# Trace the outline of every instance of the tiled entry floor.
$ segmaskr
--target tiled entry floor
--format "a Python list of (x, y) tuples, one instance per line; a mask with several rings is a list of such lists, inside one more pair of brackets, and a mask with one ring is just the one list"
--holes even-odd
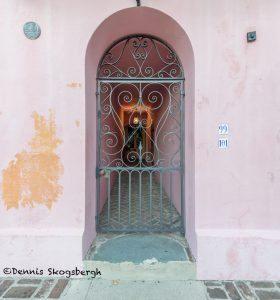
[[(159, 229), (163, 227), (180, 230), (180, 215), (165, 192), (156, 179), (155, 173), (152, 177), (152, 184), (150, 184), (150, 173), (146, 171), (142, 173), (140, 187), (139, 172), (131, 172), (131, 181), (130, 198), (129, 195), (129, 177), (128, 172), (123, 172), (121, 176), (120, 185), (117, 177), (111, 191), (110, 204), (107, 200), (102, 210), (100, 218), (100, 225), (104, 228), (109, 226), (115, 230), (130, 229), (135, 231), (151, 227)], [(162, 193), (162, 202), (160, 196)]]

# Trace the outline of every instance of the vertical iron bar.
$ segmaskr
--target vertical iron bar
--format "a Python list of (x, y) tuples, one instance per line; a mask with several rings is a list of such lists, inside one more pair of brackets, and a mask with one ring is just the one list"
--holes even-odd
[(163, 214), (162, 199), (162, 172), (164, 172), (160, 170), (159, 173), (160, 171), (160, 222), (161, 228), (163, 224), (162, 223)]
[(100, 179), (99, 173), (100, 169), (100, 147), (101, 149), (100, 140), (101, 142), (100, 133), (101, 112), (100, 107), (100, 82), (98, 79), (97, 84), (97, 91), (96, 95), (98, 99), (97, 100), (97, 137), (98, 141), (97, 150), (97, 160), (96, 164), (97, 168), (96, 176), (97, 194), (97, 209), (96, 213), (97, 219), (96, 217), (97, 224), (97, 228), (100, 224)]
[(142, 173), (143, 172), (139, 171), (139, 221), (141, 224), (142, 218), (142, 185), (141, 187), (142, 183)]
[(170, 176), (169, 180), (170, 190), (170, 208), (169, 206), (170, 214), (170, 226), (172, 226), (172, 216), (173, 218), (172, 209), (172, 191), (173, 193), (172, 186), (173, 182), (172, 181), (173, 178), (172, 177), (173, 173), (172, 175), (172, 171), (170, 171), (170, 175), (168, 176)]
[(148, 172), (150, 173), (150, 192), (149, 197), (150, 203), (149, 201), (150, 205), (150, 221), (152, 226), (152, 171)]
[(132, 171), (128, 171), (129, 173), (129, 192), (128, 190), (129, 196), (129, 226), (131, 222), (131, 175)]
[(110, 194), (111, 190), (111, 186), (110, 188), (111, 183), (110, 180), (111, 182), (110, 176), (111, 178), (111, 173), (110, 171), (106, 171), (109, 172), (108, 183), (108, 226), (110, 223), (110, 212), (111, 200), (111, 196)]
[(185, 233), (185, 192), (184, 188), (185, 184), (184, 179), (185, 181), (185, 145), (184, 141), (185, 127), (184, 118), (185, 120), (184, 112), (185, 104), (184, 102), (185, 98), (184, 85), (184, 81), (180, 81), (180, 112), (181, 110), (180, 119), (181, 117), (180, 124), (180, 133), (181, 131), (180, 139), (180, 143), (181, 149), (180, 156), (181, 154), (180, 160), (181, 186), (181, 234), (184, 235)]
[(118, 219), (120, 223), (120, 210), (121, 206), (120, 202), (121, 204), (121, 198), (120, 200), (121, 194), (121, 171), (119, 171), (118, 174), (119, 174), (118, 187)]

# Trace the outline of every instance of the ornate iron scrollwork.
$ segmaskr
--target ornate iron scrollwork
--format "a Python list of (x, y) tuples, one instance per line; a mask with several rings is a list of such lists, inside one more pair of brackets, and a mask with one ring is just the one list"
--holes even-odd
[(106, 52), (102, 59), (98, 69), (98, 78), (114, 78), (118, 79), (131, 78), (138, 78), (161, 79), (166, 78), (179, 79), (183, 79), (183, 71), (179, 60), (175, 52), (170, 47), (153, 37), (141, 35), (142, 36), (132, 36), (119, 41)]
[[(101, 106), (101, 120), (100, 137), (102, 141), (101, 167), (130, 167), (128, 166), (141, 167), (153, 166), (162, 167), (180, 167), (180, 149), (181, 144), (180, 129), (181, 106), (180, 101), (180, 82), (148, 82), (121, 83), (104, 82), (100, 84)], [(138, 134), (142, 137), (135, 141)], [(125, 117), (124, 115), (129, 107), (129, 111)], [(127, 125), (130, 129), (130, 134), (126, 128)], [(125, 127), (123, 119), (126, 119)], [(130, 145), (134, 143), (134, 147)]]

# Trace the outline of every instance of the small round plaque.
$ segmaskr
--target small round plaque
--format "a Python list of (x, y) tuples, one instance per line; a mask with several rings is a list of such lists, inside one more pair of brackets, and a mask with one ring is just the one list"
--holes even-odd
[(28, 39), (34, 40), (38, 38), (41, 34), (41, 30), (39, 25), (37, 23), (33, 22), (26, 22), (23, 27), (23, 31), (25, 35)]

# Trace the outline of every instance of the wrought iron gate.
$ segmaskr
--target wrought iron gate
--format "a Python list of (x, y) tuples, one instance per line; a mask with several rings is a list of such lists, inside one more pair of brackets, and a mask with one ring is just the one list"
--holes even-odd
[(99, 64), (97, 86), (98, 135), (97, 180), (97, 209), (96, 222), (98, 231), (184, 231), (184, 130), (184, 77), (182, 68), (178, 58), (173, 50), (161, 41), (151, 36), (138, 35), (127, 37), (117, 42), (107, 50)]

